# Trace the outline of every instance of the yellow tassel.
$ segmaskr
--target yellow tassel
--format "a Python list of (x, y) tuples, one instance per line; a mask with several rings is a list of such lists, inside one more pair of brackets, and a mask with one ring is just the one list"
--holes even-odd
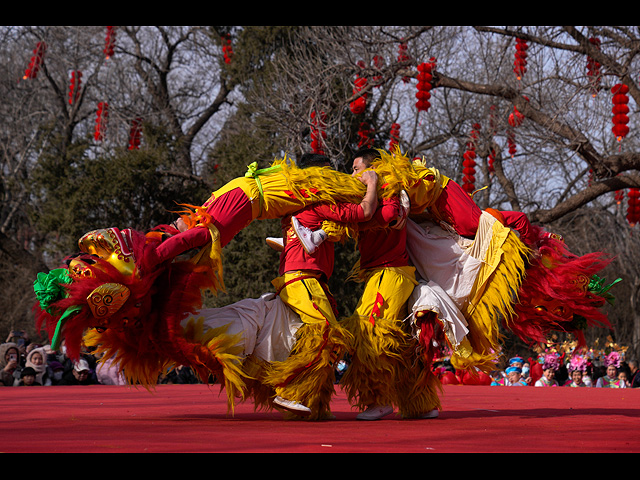
[(331, 398), (335, 393), (334, 383), (335, 375), (334, 365), (343, 355), (348, 345), (347, 341), (349, 334), (341, 327), (334, 325), (324, 325), (320, 323), (303, 324), (298, 330), (296, 342), (288, 359), (280, 362), (273, 362), (267, 367), (264, 377), (265, 384), (275, 389), (276, 394), (288, 400), (296, 401), (310, 408), (312, 412), (308, 419), (315, 420), (325, 418), (330, 412), (330, 404)]
[[(189, 365), (205, 384), (210, 375), (214, 376), (226, 390), (229, 410), (233, 411), (235, 398), (243, 398), (245, 387), (243, 378), (240, 339), (240, 335), (228, 335), (225, 327), (205, 331), (203, 318), (188, 321), (182, 335), (186, 342), (194, 344)], [(109, 329), (102, 334), (93, 329), (86, 332), (84, 339), (85, 345), (95, 347), (95, 355), (103, 361), (110, 358), (125, 377), (129, 385), (138, 385), (150, 390), (154, 389), (160, 375), (166, 373), (177, 366), (175, 361), (165, 356), (155, 348), (147, 348), (138, 341), (128, 337), (124, 339), (109, 334)], [(198, 349), (198, 345), (204, 348)]]
[(245, 384), (246, 386), (244, 398), (246, 400), (251, 399), (254, 403), (254, 411), (270, 411), (274, 406), (272, 401), (275, 395), (275, 388), (266, 384), (266, 373), (268, 370), (268, 362), (253, 355), (249, 355), (243, 362), (242, 369), (245, 376)]
[(473, 349), (473, 353), (467, 357), (453, 356), (451, 360), (456, 369), (467, 369), (475, 366), (487, 373), (494, 369), (501, 348), (502, 336), (499, 329), (501, 319), (509, 320), (513, 313), (513, 302), (517, 300), (517, 294), (525, 275), (526, 260), (530, 251), (511, 230), (503, 226), (498, 222), (494, 222), (492, 228), (492, 240), (469, 303), (463, 310), (470, 332), (467, 337)]
[(351, 404), (359, 409), (363, 410), (372, 405), (379, 404), (396, 405), (396, 377), (401, 368), (403, 361), (400, 351), (405, 340), (405, 335), (397, 321), (390, 322), (383, 317), (377, 318), (374, 324), (370, 322), (368, 317), (362, 317), (358, 315), (353, 315), (340, 323), (350, 332), (353, 339), (350, 349), (351, 361), (347, 370), (341, 379), (341, 384)]
[(202, 381), (206, 383), (208, 375), (222, 377), (217, 379), (227, 392), (229, 410), (233, 410), (235, 398), (243, 398), (245, 390), (244, 374), (242, 370), (242, 357), (241, 334), (231, 335), (227, 334), (228, 326), (205, 329), (204, 318), (200, 317), (196, 319), (191, 319), (184, 325), (184, 337), (187, 342), (205, 346), (205, 357), (202, 358), (196, 354), (194, 361), (200, 363), (191, 365), (200, 376)]
[(424, 365), (421, 357), (417, 356), (418, 347), (416, 338), (408, 338), (404, 346), (402, 355), (404, 362), (397, 376), (397, 399), (398, 413), (404, 418), (416, 418), (435, 409), (441, 410), (440, 394), (442, 393), (442, 384), (432, 370)]

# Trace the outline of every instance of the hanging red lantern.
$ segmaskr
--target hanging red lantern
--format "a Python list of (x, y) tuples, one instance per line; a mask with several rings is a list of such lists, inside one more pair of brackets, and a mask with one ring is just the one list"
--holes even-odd
[(105, 137), (106, 133), (106, 129), (108, 120), (108, 103), (104, 102), (99, 102), (96, 115), (94, 137), (95, 141), (103, 141)]
[(33, 51), (33, 55), (30, 60), (30, 62), (24, 74), (23, 79), (34, 79), (36, 78), (40, 68), (42, 66), (47, 47), (45, 42), (38, 42), (35, 47)]
[(358, 148), (372, 147), (373, 143), (373, 130), (367, 122), (363, 122), (359, 125), (358, 135), (360, 139), (358, 143)]
[(431, 105), (429, 101), (431, 97), (430, 91), (433, 87), (433, 76), (432, 74), (435, 67), (435, 59), (431, 58), (430, 62), (424, 62), (418, 65), (417, 68), (418, 72), (417, 79), (418, 80), (416, 98), (417, 98), (416, 107), (419, 111), (427, 111)]
[[(408, 47), (407, 46), (406, 42), (402, 41), (404, 42), (401, 42), (398, 48), (398, 53), (397, 60), (399, 63), (403, 63), (407, 62), (411, 59), (407, 52)], [(401, 79), (404, 83), (408, 83), (411, 79), (407, 76), (405, 76)]]
[(617, 84), (612, 87), (611, 91), (613, 95), (612, 99), (613, 105), (612, 111), (613, 115), (612, 121), (614, 124), (612, 131), (619, 142), (628, 134), (629, 130), (628, 124), (629, 118), (627, 115), (629, 111), (628, 103), (629, 99), (627, 95), (629, 90), (626, 84)]
[(311, 113), (311, 147), (314, 153), (324, 154), (323, 143), (326, 136), (326, 132), (324, 131), (325, 125), (324, 121), (326, 116), (322, 113), (318, 116), (315, 111)]
[(516, 38), (516, 43), (515, 47), (516, 49), (514, 63), (514, 67), (513, 71), (517, 74), (515, 75), (519, 81), (527, 70), (526, 66), (527, 64), (527, 54), (528, 46), (525, 40), (520, 38)]
[(389, 149), (392, 150), (394, 146), (398, 145), (399, 143), (399, 139), (400, 125), (397, 123), (393, 123), (391, 127), (390, 134), (390, 136)]
[(353, 95), (360, 95), (355, 100), (350, 103), (350, 108), (351, 112), (357, 115), (364, 113), (366, 107), (367, 93), (359, 93), (367, 87), (368, 83), (366, 78), (357, 76), (354, 82)]
[(633, 226), (640, 221), (640, 189), (636, 188), (631, 188), (628, 193), (628, 205), (626, 218), (630, 225)]
[(132, 121), (130, 129), (129, 138), (129, 145), (128, 149), (131, 150), (139, 149), (142, 130), (142, 119), (137, 118)]
[(223, 51), (224, 59), (225, 63), (230, 64), (232, 58), (234, 54), (232, 47), (231, 40), (231, 35), (228, 33), (220, 37), (223, 45), (222, 49)]
[(69, 91), (69, 104), (71, 105), (75, 103), (78, 99), (80, 94), (82, 81), (82, 71), (72, 71), (71, 74), (70, 84)]
[(514, 106), (513, 112), (509, 115), (508, 120), (509, 124), (513, 127), (517, 127), (521, 125), (523, 123), (524, 119), (524, 115), (520, 112), (518, 111), (517, 107)]
[(495, 171), (494, 163), (495, 163), (496, 154), (495, 150), (492, 146), (489, 151), (488, 158), (488, 168), (489, 174), (493, 174)]
[(475, 190), (475, 170), (476, 164), (475, 160), (476, 156), (476, 150), (480, 126), (479, 124), (474, 124), (470, 135), (470, 139), (467, 145), (467, 149), (463, 156), (463, 173), (462, 186), (463, 190), (470, 194)]
[(116, 38), (116, 26), (106, 26), (107, 31), (105, 41), (105, 46), (103, 52), (108, 60), (110, 58), (114, 55), (115, 40)]
[[(379, 55), (375, 55), (373, 59), (373, 65), (375, 69), (379, 71), (383, 68), (385, 63), (383, 58)], [(372, 79), (376, 88), (379, 88), (381, 85), (382, 75), (374, 75)]]
[[(589, 81), (590, 88), (592, 92), (592, 96), (595, 97), (600, 89), (600, 84), (602, 76), (601, 71), (601, 64), (591, 57), (587, 55), (587, 74)], [(600, 50), (600, 39), (593, 37), (588, 40), (596, 49)]]
[[(508, 122), (511, 127), (516, 128), (520, 126), (524, 121), (524, 116), (515, 105), (512, 112), (508, 118)], [(507, 140), (509, 148), (509, 152), (512, 158), (515, 154), (517, 150), (515, 139), (515, 131), (511, 128), (507, 130)], [(522, 97), (527, 101), (530, 100), (526, 97)]]

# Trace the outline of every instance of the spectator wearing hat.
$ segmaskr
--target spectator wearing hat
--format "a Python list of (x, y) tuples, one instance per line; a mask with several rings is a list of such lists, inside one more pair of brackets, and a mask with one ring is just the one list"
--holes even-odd
[(575, 355), (571, 357), (571, 358), (567, 366), (567, 368), (570, 374), (570, 378), (564, 384), (564, 386), (575, 387), (590, 387), (590, 384), (585, 383), (584, 378), (585, 373), (587, 368), (587, 359), (580, 355)]
[(93, 376), (88, 361), (81, 357), (74, 365), (73, 369), (65, 374), (59, 384), (60, 385), (92, 385), (97, 383)]
[(560, 366), (560, 358), (558, 354), (554, 353), (550, 353), (543, 356), (543, 368), (543, 373), (542, 377), (537, 380), (534, 385), (537, 387), (548, 387), (559, 386), (555, 379), (555, 375)]
[(48, 374), (47, 363), (47, 354), (44, 347), (38, 347), (30, 350), (26, 357), (25, 366), (30, 367), (35, 371), (36, 377), (35, 381), (39, 384), (45, 386), (51, 385), (51, 381)]
[(65, 370), (63, 364), (56, 360), (48, 361), (48, 367), (49, 377), (51, 380), (51, 385), (59, 385), (64, 375)]
[(509, 366), (511, 367), (515, 367), (522, 368), (524, 364), (524, 359), (521, 357), (512, 357), (509, 361)]
[(598, 379), (596, 385), (597, 388), (626, 388), (626, 383), (618, 378), (618, 375), (621, 362), (621, 355), (616, 351), (611, 351), (604, 359), (604, 363), (606, 367), (606, 374)]
[(507, 386), (527, 386), (526, 381), (522, 377), (522, 368), (515, 366), (511, 366), (506, 369), (507, 379), (508, 379)]

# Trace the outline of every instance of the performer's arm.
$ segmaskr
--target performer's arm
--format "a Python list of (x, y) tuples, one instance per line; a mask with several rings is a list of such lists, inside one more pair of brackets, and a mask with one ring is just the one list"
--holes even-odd
[(364, 213), (365, 220), (370, 220), (376, 210), (378, 205), (377, 192), (377, 174), (372, 170), (366, 170), (359, 178), (367, 187), (367, 191), (360, 205)]
[(397, 219), (402, 212), (402, 205), (397, 197), (392, 197), (383, 201), (376, 210), (369, 221), (360, 224), (359, 227), (362, 230), (378, 228), (384, 228), (392, 225)]
[(158, 258), (158, 262), (161, 262), (173, 259), (179, 255), (195, 248), (200, 248), (208, 244), (212, 240), (209, 231), (206, 227), (199, 226), (187, 230), (171, 237), (161, 243), (156, 249), (156, 254)]

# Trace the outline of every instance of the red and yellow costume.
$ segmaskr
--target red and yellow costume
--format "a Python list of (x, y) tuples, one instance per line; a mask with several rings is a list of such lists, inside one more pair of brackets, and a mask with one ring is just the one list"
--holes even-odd
[[(394, 165), (399, 185), (407, 192), (411, 202), (410, 217), (417, 222), (411, 226), (413, 233), (408, 246), (414, 266), (422, 262), (440, 268), (439, 278), (444, 284), (438, 285), (424, 271), (412, 299), (412, 323), (424, 351), (424, 365), (429, 365), (435, 352), (432, 347), (434, 341), (453, 349), (452, 361), (456, 368), (472, 371), (475, 367), (487, 372), (494, 369), (501, 348), (501, 326), (515, 333), (526, 341), (541, 341), (549, 330), (555, 329), (576, 331), (577, 318), (584, 324), (607, 325), (606, 316), (598, 310), (605, 302), (608, 288), (595, 287), (596, 275), (608, 262), (602, 252), (579, 257), (572, 254), (551, 235), (531, 225), (526, 216), (519, 212), (482, 211), (461, 187), (434, 168), (427, 168), (423, 161), (411, 161), (397, 149), (391, 153), (380, 150), (381, 162)], [(430, 252), (432, 244), (421, 245), (421, 227), (416, 225), (426, 218), (449, 229), (444, 252), (451, 262), (445, 266), (444, 259)], [(566, 303), (565, 316), (546, 315), (555, 300)], [(418, 301), (421, 289), (429, 290), (428, 300)], [(459, 318), (458, 323), (444, 321), (447, 316)], [(435, 237), (442, 239), (447, 236), (446, 232)]]
[[(422, 342), (426, 350), (435, 338), (453, 351), (452, 362), (456, 368), (471, 370), (476, 367), (486, 372), (492, 370), (499, 355), (501, 342), (500, 325), (529, 342), (543, 341), (550, 330), (567, 330), (575, 332), (580, 340), (582, 336), (580, 329), (588, 326), (607, 326), (608, 321), (600, 309), (607, 299), (606, 289), (601, 286), (599, 294), (593, 284), (598, 272), (609, 262), (603, 253), (597, 252), (580, 257), (573, 255), (557, 237), (531, 224), (524, 213), (489, 209), (484, 213), (460, 186), (433, 168), (427, 168), (422, 161), (414, 161), (414, 166), (421, 182), (411, 185), (408, 191), (412, 202), (412, 217), (419, 223), (427, 212), (430, 219), (456, 231), (444, 242), (450, 242), (447, 252), (457, 251), (460, 259), (453, 259), (449, 277), (455, 280), (457, 289), (467, 281), (469, 288), (463, 294), (447, 297), (451, 319), (459, 312), (463, 318), (458, 322), (448, 323), (443, 320), (444, 311), (425, 316), (436, 324), (429, 325), (424, 319), (416, 324), (418, 333), (425, 337)], [(415, 245), (411, 245), (414, 263), (427, 256), (430, 243), (420, 244), (423, 234), (419, 228), (413, 228)], [(442, 241), (448, 234), (431, 236), (431, 240)], [(421, 288), (436, 274), (432, 269)], [(552, 311), (560, 304), (562, 313)], [(430, 285), (436, 290), (442, 285)]]
[[(328, 168), (310, 167), (303, 171), (285, 159), (276, 161), (267, 169), (257, 170), (253, 163), (246, 176), (236, 179), (215, 192), (202, 207), (196, 207), (184, 217), (190, 228), (183, 233), (169, 227), (145, 234), (128, 229), (109, 228), (88, 233), (78, 242), (82, 253), (60, 269), (40, 275), (34, 286), (40, 303), (35, 306), (38, 327), (45, 325), (56, 349), (63, 337), (71, 358), (78, 358), (84, 344), (94, 346), (103, 359), (113, 359), (131, 384), (149, 386), (157, 383), (157, 376), (176, 365), (191, 366), (204, 383), (213, 375), (226, 390), (230, 405), (245, 394), (246, 386), (238, 335), (226, 333), (226, 328), (206, 329), (196, 322), (182, 322), (202, 308), (202, 290), (218, 291), (224, 289), (221, 248), (239, 231), (255, 219), (282, 217), (315, 202), (360, 202), (366, 190), (362, 182)], [(197, 252), (195, 256), (183, 260), (182, 255), (194, 248)]]
[(407, 302), (416, 284), (414, 269), (409, 263), (406, 247), (406, 227), (397, 229), (386, 226), (402, 215), (402, 207), (397, 197), (383, 201), (373, 217), (380, 227), (360, 230), (358, 241), (360, 256), (358, 276), (364, 283), (364, 292), (353, 314), (342, 322), (354, 337), (351, 353), (351, 363), (340, 381), (351, 403), (362, 410), (374, 405), (396, 405), (404, 418), (414, 418), (440, 407), (437, 389), (439, 384), (436, 376), (428, 369), (424, 369), (415, 354), (417, 342), (403, 324), (407, 311)]
[[(302, 326), (296, 331), (296, 341), (289, 358), (280, 362), (271, 362), (266, 368), (261, 381), (275, 390), (275, 394), (283, 398), (301, 403), (311, 409), (311, 420), (326, 418), (330, 413), (330, 400), (335, 391), (335, 364), (343, 355), (349, 344), (349, 334), (337, 321), (338, 309), (327, 283), (333, 271), (334, 261), (334, 245), (330, 242), (324, 242), (312, 256), (307, 254), (292, 229), (289, 215), (282, 220), (285, 243), (280, 259), (280, 276), (272, 282), (281, 300), (301, 318)], [(316, 204), (296, 212), (296, 218), (304, 225), (313, 229), (319, 228), (324, 219), (340, 219), (354, 224), (364, 220), (364, 211), (358, 204)]]

